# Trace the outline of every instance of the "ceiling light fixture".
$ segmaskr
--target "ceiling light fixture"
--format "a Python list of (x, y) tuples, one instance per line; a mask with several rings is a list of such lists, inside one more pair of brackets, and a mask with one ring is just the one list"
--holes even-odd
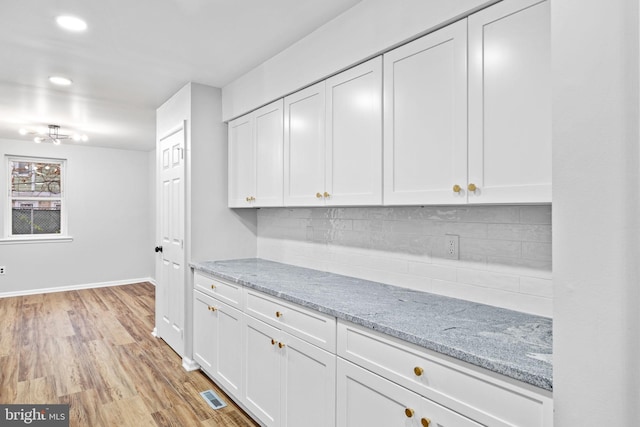
[(50, 76), (49, 79), (50, 82), (56, 85), (63, 86), (68, 86), (72, 84), (72, 80), (69, 79), (65, 77), (59, 76)]
[(34, 138), (34, 142), (38, 143), (47, 142), (51, 142), (55, 145), (59, 145), (62, 140), (69, 139), (76, 141), (80, 141), (87, 142), (89, 137), (85, 134), (80, 134), (76, 133), (72, 134), (60, 134), (60, 126), (56, 125), (48, 125), (48, 130), (30, 130), (23, 128), (18, 131), (22, 135), (36, 135)]
[(74, 16), (64, 15), (62, 16), (58, 16), (56, 19), (57, 24), (61, 27), (65, 29), (70, 31), (79, 32), (83, 31), (87, 29), (87, 23), (80, 18)]

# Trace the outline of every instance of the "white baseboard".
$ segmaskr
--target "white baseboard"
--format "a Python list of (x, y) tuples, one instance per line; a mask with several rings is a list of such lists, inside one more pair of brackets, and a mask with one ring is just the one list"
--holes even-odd
[(183, 357), (182, 360), (182, 367), (187, 371), (194, 371), (200, 369), (200, 365), (195, 361), (194, 360), (187, 357)]
[(0, 298), (31, 295), (78, 290), (126, 285), (144, 282), (149, 282), (155, 286), (155, 283), (153, 279), (149, 277), (144, 278), (128, 279), (116, 281), (74, 285), (46, 288), (18, 291), (6, 292), (0, 293)]

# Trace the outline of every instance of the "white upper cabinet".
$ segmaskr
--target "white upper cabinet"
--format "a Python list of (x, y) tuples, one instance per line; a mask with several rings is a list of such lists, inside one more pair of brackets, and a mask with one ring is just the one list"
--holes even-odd
[(330, 78), (326, 82), (326, 137), (325, 186), (323, 194), (327, 205), (379, 205), (382, 201), (382, 58), (378, 57)]
[(514, 0), (502, 2), (468, 17), (469, 46), (469, 185), (474, 184), (478, 190), (469, 193), (469, 203), (530, 203), (551, 202), (551, 133), (550, 38), (549, 1)]
[(283, 194), (283, 100), (278, 100), (255, 111), (232, 121), (229, 125), (229, 192), (228, 203), (229, 207), (253, 207), (282, 206)]
[(253, 127), (251, 115), (247, 115), (234, 120), (229, 123), (228, 132), (229, 145), (228, 146), (228, 203), (229, 207), (249, 207), (249, 197), (255, 193), (255, 147), (253, 137)]
[(324, 190), (324, 167), (325, 157), (324, 144), (325, 122), (325, 82), (323, 81), (293, 94), (284, 99), (285, 122), (284, 153), (284, 204), (288, 206), (315, 206), (325, 204), (322, 194)]
[(467, 177), (467, 37), (466, 20), (462, 20), (394, 50), (384, 54), (384, 204), (389, 205), (416, 204), (457, 204), (466, 202), (465, 192)]
[(378, 57), (285, 98), (285, 181), (284, 204), (289, 206), (360, 205), (376, 205), (382, 202), (382, 115), (381, 111), (382, 85), (381, 58)]

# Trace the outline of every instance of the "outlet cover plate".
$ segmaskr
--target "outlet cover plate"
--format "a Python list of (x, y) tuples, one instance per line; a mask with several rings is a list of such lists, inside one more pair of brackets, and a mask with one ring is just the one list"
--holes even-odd
[(445, 235), (445, 257), (449, 259), (453, 259), (458, 260), (459, 258), (459, 235)]

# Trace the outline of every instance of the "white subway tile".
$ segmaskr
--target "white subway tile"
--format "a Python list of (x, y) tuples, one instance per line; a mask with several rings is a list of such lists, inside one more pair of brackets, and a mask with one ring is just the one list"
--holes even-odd
[(443, 266), (434, 264), (411, 262), (408, 265), (408, 272), (413, 275), (428, 277), (434, 279), (450, 281), (455, 282), (457, 278), (456, 268)]
[(487, 236), (489, 239), (538, 242), (551, 242), (552, 234), (551, 225), (512, 224), (488, 224), (488, 232)]
[(520, 293), (531, 295), (549, 298), (553, 298), (553, 283), (551, 279), (541, 279), (530, 277), (521, 277), (520, 282)]
[(504, 290), (512, 292), (518, 292), (520, 287), (520, 278), (516, 276), (487, 271), (467, 269), (457, 269), (457, 282), (462, 283), (471, 284), (484, 287)]
[(551, 205), (546, 205), (542, 206), (524, 206), (520, 207), (520, 222), (526, 224), (552, 224), (552, 209)]
[(526, 242), (522, 242), (522, 257), (528, 259), (541, 260), (545, 260), (552, 261), (552, 244), (550, 243)]
[(512, 257), (517, 258), (521, 256), (522, 252), (522, 243), (518, 241), (499, 240), (464, 238), (460, 238), (459, 247), (460, 254), (466, 253), (484, 255), (488, 257), (494, 257), (498, 256), (505, 257)]

